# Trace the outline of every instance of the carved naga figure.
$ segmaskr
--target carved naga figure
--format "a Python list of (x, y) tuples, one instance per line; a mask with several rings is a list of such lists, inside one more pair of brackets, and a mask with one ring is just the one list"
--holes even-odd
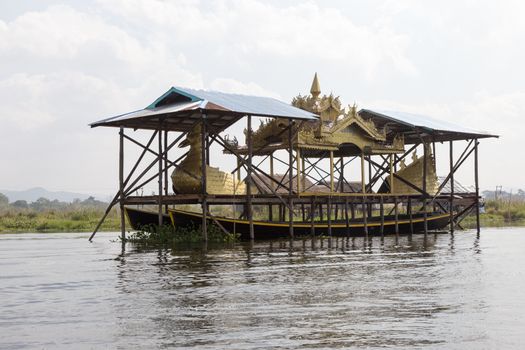
[[(193, 130), (188, 133), (185, 140), (180, 143), (179, 147), (190, 147), (188, 154), (180, 163), (171, 175), (174, 192), (178, 194), (198, 194), (202, 193), (202, 171), (201, 167), (202, 159), (201, 130), (200, 123)], [(209, 194), (245, 194), (245, 186), (244, 182), (235, 180), (232, 174), (222, 171), (217, 167), (213, 167), (206, 165), (206, 192)]]

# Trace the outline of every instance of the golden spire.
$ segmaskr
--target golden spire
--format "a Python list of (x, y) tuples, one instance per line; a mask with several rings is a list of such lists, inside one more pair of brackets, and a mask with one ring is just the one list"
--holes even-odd
[(318, 80), (317, 73), (315, 73), (313, 81), (311, 87), (310, 92), (313, 97), (317, 99), (321, 92), (320, 85)]

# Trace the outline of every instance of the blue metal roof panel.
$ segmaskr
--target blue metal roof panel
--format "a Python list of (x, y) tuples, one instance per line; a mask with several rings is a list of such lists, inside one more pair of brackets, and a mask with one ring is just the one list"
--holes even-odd
[(179, 103), (163, 107), (156, 108), (152, 109), (148, 109), (148, 108), (127, 113), (104, 119), (90, 124), (90, 126), (96, 126), (99, 124), (110, 122), (115, 122), (128, 120), (145, 117), (162, 115), (201, 108), (202, 101), (196, 101), (194, 102), (187, 102)]

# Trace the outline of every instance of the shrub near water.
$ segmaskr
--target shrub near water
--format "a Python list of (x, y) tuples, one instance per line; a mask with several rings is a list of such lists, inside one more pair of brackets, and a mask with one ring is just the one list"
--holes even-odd
[[(125, 242), (148, 245), (169, 245), (183, 243), (195, 243), (203, 241), (201, 226), (193, 227), (195, 226), (179, 227), (175, 228), (172, 226), (165, 225), (159, 228), (157, 225), (149, 225), (142, 228), (143, 230), (136, 232), (125, 238)], [(213, 224), (207, 226), (208, 242), (215, 243), (229, 243), (237, 241), (240, 237), (240, 234), (227, 233), (223, 232), (220, 228)]]

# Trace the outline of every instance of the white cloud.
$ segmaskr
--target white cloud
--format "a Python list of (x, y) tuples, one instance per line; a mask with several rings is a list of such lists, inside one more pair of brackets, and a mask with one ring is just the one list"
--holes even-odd
[(390, 28), (359, 26), (338, 10), (311, 2), (293, 6), (280, 7), (257, 0), (207, 2), (200, 7), (195, 6), (195, 2), (167, 2), (155, 0), (138, 0), (128, 1), (117, 0), (113, 1), (101, 1), (102, 5), (116, 15), (147, 30), (152, 27), (157, 31), (171, 34), (165, 38), (179, 43), (192, 44), (198, 47), (201, 53), (209, 56), (231, 60), (243, 64), (257, 57), (269, 55), (281, 60), (320, 60), (324, 62), (359, 67), (356, 72), (370, 79), (376, 78), (381, 66), (387, 66), (391, 69), (409, 75), (417, 74), (417, 68), (404, 53), (410, 41), (408, 36), (394, 33)]
[[(493, 2), (457, 1), (424, 4), (415, 0), (353, 3), (352, 8), (314, 1), (300, 3), (254, 0), (177, 1), (141, 0), (94, 0), (76, 8), (74, 4), (52, 6), (39, 11), (22, 12), (11, 20), (0, 20), (0, 95), (2, 128), (0, 146), (7, 148), (25, 139), (17, 155), (2, 155), (2, 162), (10, 164), (11, 169), (0, 173), (0, 183), (19, 188), (40, 185), (57, 189), (107, 188), (106, 182), (114, 180), (116, 145), (115, 130), (88, 130), (88, 122), (144, 107), (173, 85), (276, 97), (285, 101), (308, 87), (314, 71), (319, 70), (323, 91), (339, 94), (344, 103), (356, 101), (363, 107), (404, 110), (446, 119), (464, 125), (501, 134), (502, 138), (482, 148), (482, 185), (500, 181), (499, 171), (504, 172), (507, 183), (522, 184), (523, 167), (507, 151), (520, 149), (523, 130), (520, 112), (525, 109), (523, 86), (524, 71), (519, 68), (525, 53), (523, 47), (524, 23), (520, 16), (523, 5), (518, 1)], [(64, 157), (71, 164), (64, 177)], [(37, 177), (31, 172), (40, 169)]]
[(234, 79), (228, 78), (215, 78), (209, 85), (212, 90), (214, 90), (231, 93), (235, 93), (249, 95), (265, 96), (280, 99), (280, 96), (274, 92), (266, 89), (253, 82), (244, 83), (240, 81)]

